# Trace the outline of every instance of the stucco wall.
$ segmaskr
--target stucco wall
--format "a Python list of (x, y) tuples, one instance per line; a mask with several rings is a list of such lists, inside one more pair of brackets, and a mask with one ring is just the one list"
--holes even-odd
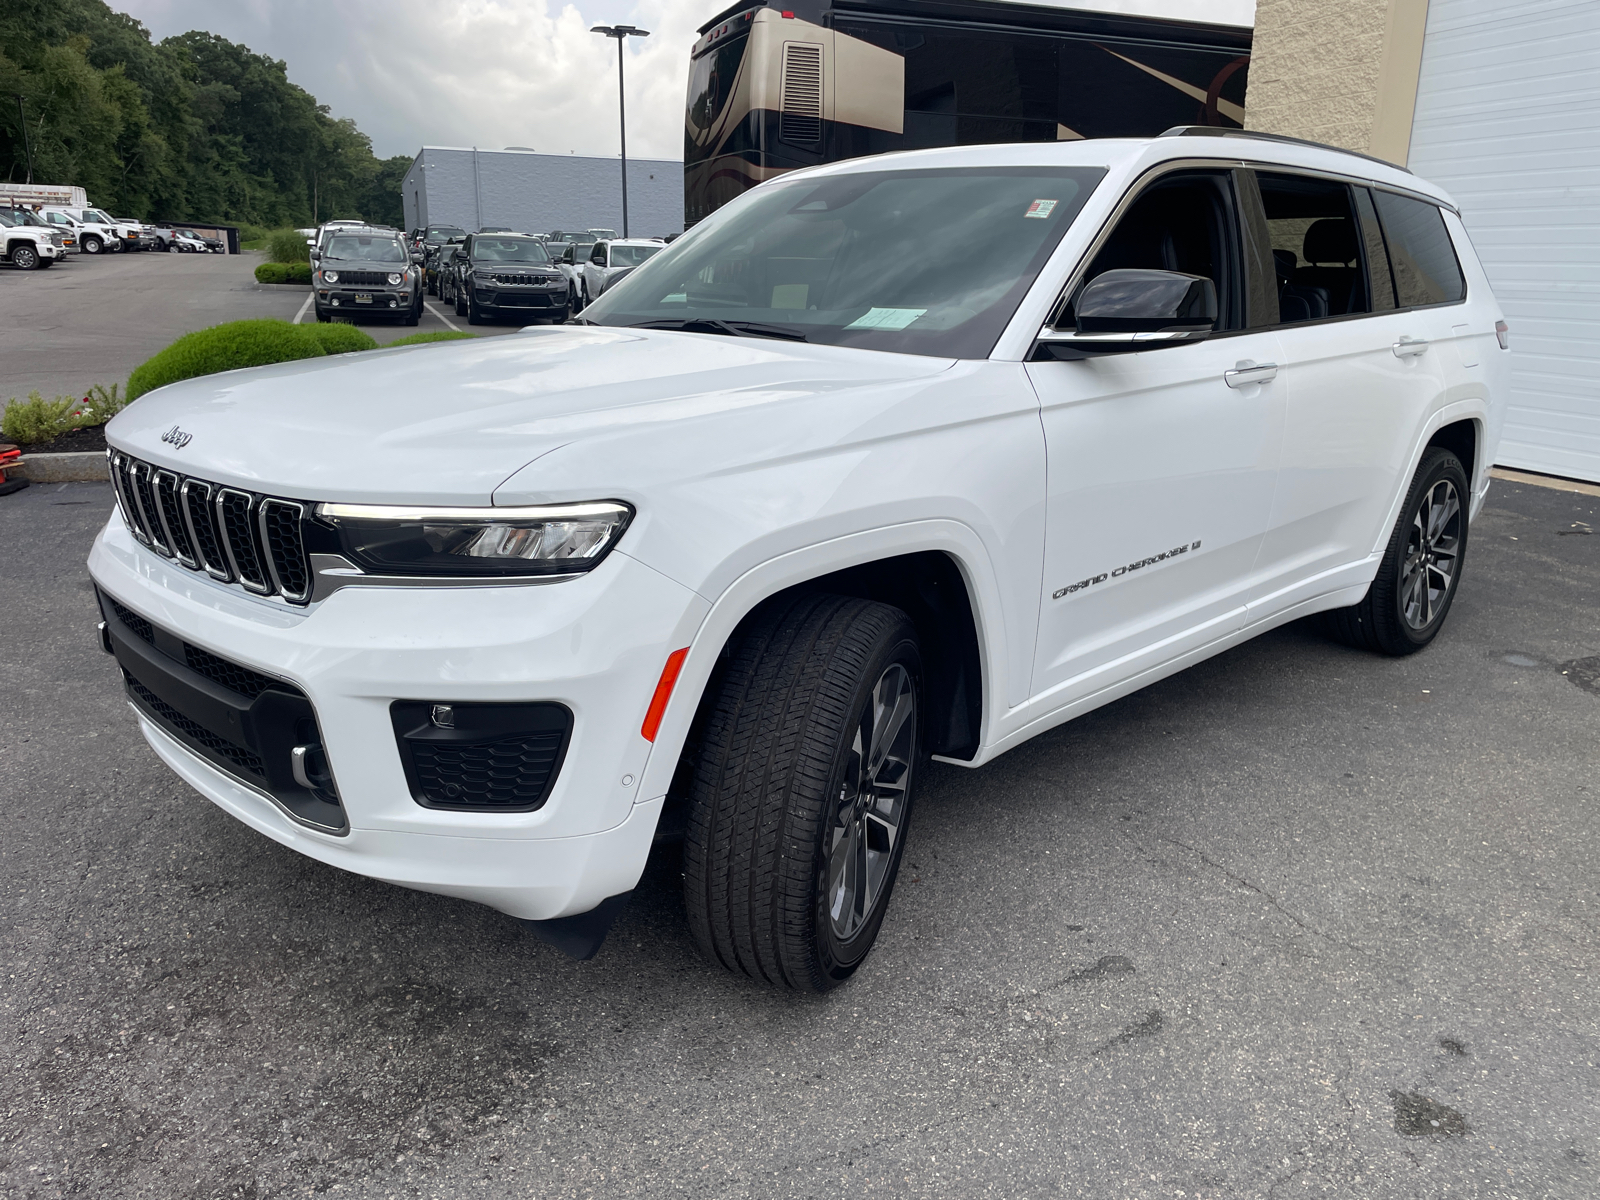
[(1246, 106), (1246, 127), (1326, 143), (1404, 163), (1407, 158), (1428, 0), (1258, 0)]

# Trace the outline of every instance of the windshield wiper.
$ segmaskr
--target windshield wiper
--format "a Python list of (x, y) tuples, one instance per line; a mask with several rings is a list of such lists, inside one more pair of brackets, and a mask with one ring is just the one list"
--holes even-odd
[(628, 327), (637, 328), (678, 330), (683, 331), (721, 334), (731, 336), (749, 336), (801, 341), (808, 341), (804, 332), (792, 327), (744, 321), (729, 321), (715, 318), (698, 317), (668, 319), (631, 323)]

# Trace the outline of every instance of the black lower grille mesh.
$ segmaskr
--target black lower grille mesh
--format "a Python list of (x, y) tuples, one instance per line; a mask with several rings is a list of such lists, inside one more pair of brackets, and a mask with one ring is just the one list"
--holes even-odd
[(288, 685), (211, 653), (185, 641), (184, 648), (185, 663), (190, 669), (238, 695), (253, 700), (269, 687), (277, 687), (281, 690), (296, 691)]
[(563, 742), (564, 731), (548, 731), (515, 735), (490, 742), (460, 745), (413, 742), (411, 746), (418, 782), (428, 801), (438, 807), (519, 808), (535, 804), (541, 799)]
[(153, 627), (150, 621), (129, 609), (115, 600), (108, 598), (119, 621), (144, 641), (153, 644)]
[(265, 778), (264, 766), (259, 756), (209, 731), (162, 700), (125, 670), (124, 675), (128, 688), (145, 709), (171, 730), (223, 759), (241, 771), (259, 778)]

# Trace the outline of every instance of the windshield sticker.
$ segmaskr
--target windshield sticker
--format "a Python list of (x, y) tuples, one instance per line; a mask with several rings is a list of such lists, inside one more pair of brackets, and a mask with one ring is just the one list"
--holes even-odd
[(1035, 199), (1024, 214), (1026, 218), (1048, 219), (1059, 202), (1054, 199)]
[(1117, 568), (1107, 573), (1103, 573), (1084, 579), (1052, 593), (1052, 599), (1060, 599), (1106, 581), (1107, 579), (1118, 578), (1165, 560), (1171, 559), (1199, 549), (1202, 543), (1198, 540), (1191, 543), (1180, 546)]
[(902, 330), (923, 315), (927, 310), (922, 308), (914, 309), (886, 308), (872, 307), (863, 315), (844, 327), (848, 329), (881, 329), (895, 331)]

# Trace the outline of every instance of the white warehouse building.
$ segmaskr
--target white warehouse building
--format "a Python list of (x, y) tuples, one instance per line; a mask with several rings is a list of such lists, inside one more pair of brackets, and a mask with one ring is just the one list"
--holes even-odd
[[(591, 228), (623, 229), (620, 159), (537, 153), (519, 149), (494, 150), (425, 146), (418, 154), (403, 183), (404, 220), (408, 231), (432, 224), (452, 224), (469, 231), (498, 226), (531, 233)], [(684, 198), (682, 161), (628, 159), (629, 232), (634, 236), (662, 236), (683, 231)]]

